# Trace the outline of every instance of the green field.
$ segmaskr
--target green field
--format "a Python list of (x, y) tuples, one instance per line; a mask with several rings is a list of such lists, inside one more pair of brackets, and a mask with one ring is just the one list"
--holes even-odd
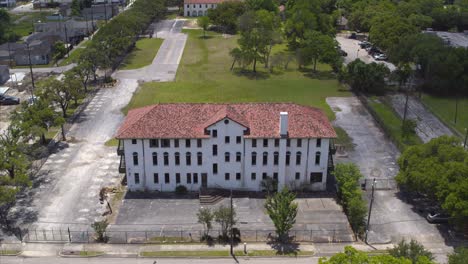
[[(127, 107), (123, 109), (126, 114), (129, 109), (162, 102), (291, 102), (318, 107), (324, 110), (330, 118), (334, 119), (334, 114), (326, 103), (324, 98), (332, 96), (351, 96), (350, 92), (342, 88), (338, 81), (331, 76), (329, 66), (320, 65), (317, 77), (310, 77), (310, 70), (298, 71), (292, 63), (288, 70), (276, 71), (270, 75), (263, 65), (258, 63), (257, 68), (259, 72), (256, 76), (251, 73), (243, 74), (238, 71), (230, 72), (232, 62), (229, 51), (237, 45), (237, 37), (225, 38), (218, 34), (207, 31), (208, 39), (201, 39), (202, 30), (186, 30), (189, 36), (177, 74), (175, 82), (163, 83), (144, 83), (135, 94)], [(275, 52), (284, 49), (285, 45), (275, 48)]]
[(369, 105), (376, 114), (377, 116), (376, 120), (386, 131), (400, 150), (403, 151), (407, 147), (413, 145), (422, 143), (421, 139), (415, 134), (411, 135), (407, 138), (403, 138), (402, 133), (402, 119), (392, 110), (390, 106), (375, 98), (371, 98), (369, 101)]
[(41, 22), (47, 21), (46, 16), (48, 16), (52, 14), (52, 12), (31, 12), (29, 13), (28, 13), (11, 14), (12, 22), (13, 25), (12, 30), (17, 34), (21, 36), (28, 36), (33, 30), (33, 23), (35, 23), (39, 21), (43, 21)]
[(465, 128), (468, 128), (468, 98), (460, 98), (458, 101), (457, 122), (455, 123), (456, 102), (456, 98), (445, 98), (432, 96), (424, 94), (421, 98), (425, 105), (440, 119), (446, 124), (457, 130), (460, 134), (465, 135)]
[(137, 41), (134, 49), (129, 53), (120, 67), (121, 70), (137, 69), (151, 64), (159, 49), (164, 39), (154, 38), (144, 38), (146, 39), (141, 39)]

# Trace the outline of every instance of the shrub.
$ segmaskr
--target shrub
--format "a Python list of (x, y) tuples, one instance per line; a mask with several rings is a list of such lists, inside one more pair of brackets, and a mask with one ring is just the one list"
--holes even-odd
[(177, 194), (182, 195), (187, 193), (188, 191), (186, 186), (182, 185), (178, 185), (177, 187), (176, 185), (175, 192)]
[(408, 120), (403, 121), (402, 130), (402, 134), (403, 138), (407, 138), (411, 135), (413, 135), (415, 134), (415, 130), (417, 125), (416, 121), (412, 119), (408, 119)]
[(406, 258), (411, 260), (413, 264), (417, 264), (421, 258), (425, 258), (429, 260), (433, 260), (433, 256), (432, 253), (425, 249), (423, 245), (419, 244), (416, 240), (412, 240), (408, 243), (404, 240), (402, 240), (398, 245), (393, 248), (389, 250), (389, 254), (395, 257), (400, 258)]
[(107, 242), (108, 237), (105, 234), (108, 224), (107, 220), (102, 220), (104, 221), (98, 221), (94, 222), (91, 226), (94, 230), (96, 234), (96, 241), (99, 242)]

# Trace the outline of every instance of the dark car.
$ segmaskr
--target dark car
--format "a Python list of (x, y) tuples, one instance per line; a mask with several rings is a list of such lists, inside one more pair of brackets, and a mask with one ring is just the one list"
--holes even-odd
[(0, 105), (16, 105), (20, 103), (20, 99), (16, 97), (4, 95), (0, 95)]
[(359, 43), (360, 48), (364, 49), (371, 46), (371, 43), (370, 43), (366, 41), (363, 41)]
[(448, 223), (449, 219), (450, 219), (450, 215), (449, 215), (445, 213), (435, 212), (431, 212), (433, 213), (429, 213), (426, 218), (429, 223), (437, 224), (438, 223)]

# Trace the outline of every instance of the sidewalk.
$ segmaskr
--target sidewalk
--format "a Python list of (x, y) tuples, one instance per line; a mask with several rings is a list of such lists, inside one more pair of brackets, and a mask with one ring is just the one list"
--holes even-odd
[[(88, 244), (34, 243), (21, 243), (16, 244), (4, 244), (0, 245), (0, 250), (12, 250), (21, 251), (20, 257), (35, 257), (58, 256), (62, 252), (68, 252), (72, 251), (77, 252), (85, 251), (92, 252), (102, 252), (104, 257), (139, 257), (141, 252), (176, 251), (224, 251), (228, 252), (230, 249), (229, 245), (222, 245), (216, 244), (212, 246), (204, 244), (104, 244), (92, 243)], [(314, 252), (314, 256), (329, 256), (343, 251), (345, 246), (352, 246), (359, 250), (370, 252), (377, 250), (386, 250), (394, 245), (388, 244), (370, 246), (360, 242), (354, 243), (319, 243), (315, 244), (307, 243), (301, 243), (297, 246), (299, 251)], [(246, 247), (248, 251), (257, 251), (274, 250), (271, 245), (264, 243), (247, 243)], [(234, 247), (234, 251), (244, 251), (244, 244), (241, 243)]]

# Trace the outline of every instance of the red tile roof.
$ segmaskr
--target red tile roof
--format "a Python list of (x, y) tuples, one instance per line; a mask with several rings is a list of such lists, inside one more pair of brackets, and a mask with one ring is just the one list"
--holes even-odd
[(335, 138), (336, 134), (332, 126), (323, 112), (316, 108), (289, 103), (256, 103), (234, 104), (205, 104), (173, 103), (171, 104), (158, 104), (128, 111), (127, 116), (117, 133), (116, 138), (122, 139), (139, 138), (204, 138), (208, 137), (204, 132), (205, 128), (226, 118), (238, 123), (250, 129), (250, 133), (245, 137), (252, 138), (279, 138), (279, 126), (280, 112), (288, 112), (288, 136), (292, 138)]
[(218, 4), (227, 1), (233, 1), (231, 0), (184, 0), (184, 4)]

